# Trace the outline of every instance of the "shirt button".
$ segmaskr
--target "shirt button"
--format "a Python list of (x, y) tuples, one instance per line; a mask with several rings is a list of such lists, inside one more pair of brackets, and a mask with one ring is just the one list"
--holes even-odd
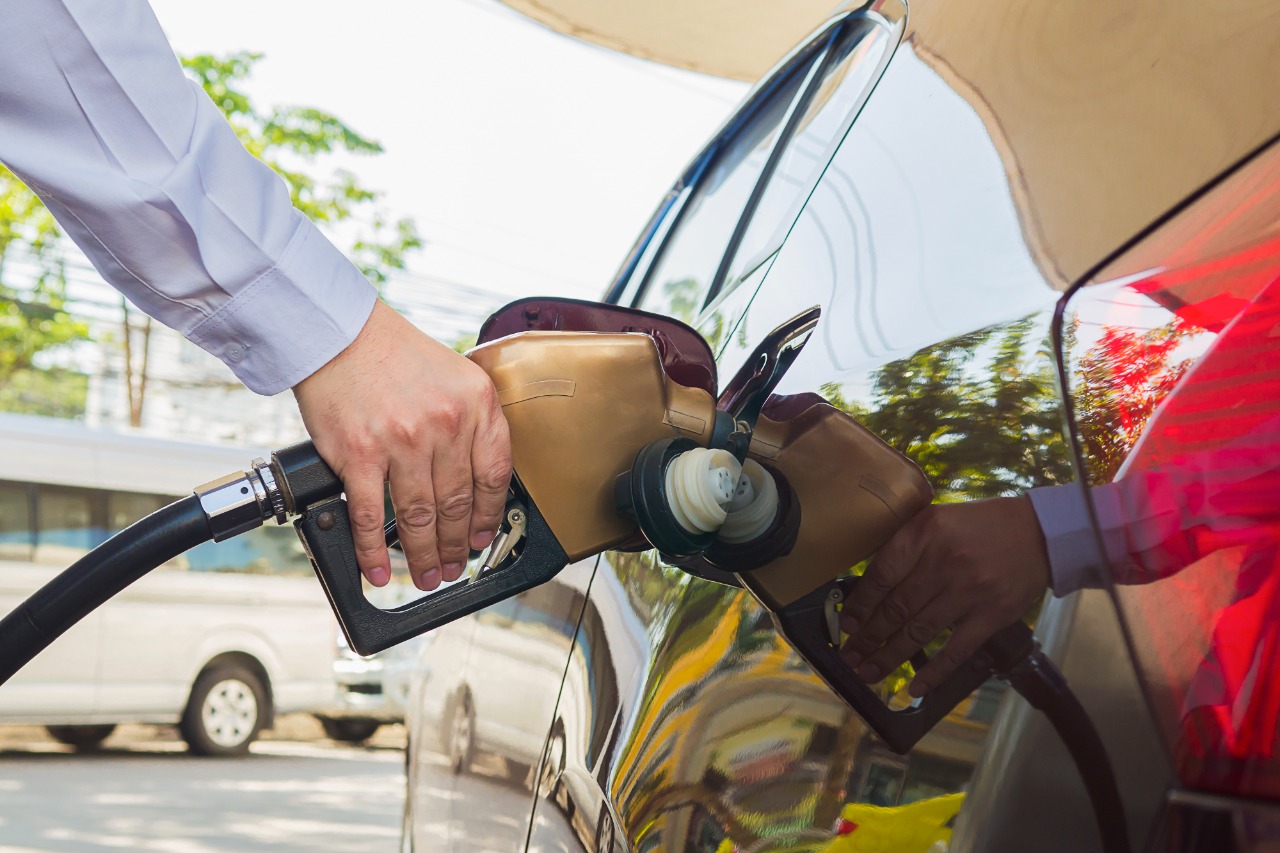
[(232, 343), (224, 350), (226, 360), (232, 363), (238, 363), (242, 361), (245, 355), (244, 350), (240, 345)]

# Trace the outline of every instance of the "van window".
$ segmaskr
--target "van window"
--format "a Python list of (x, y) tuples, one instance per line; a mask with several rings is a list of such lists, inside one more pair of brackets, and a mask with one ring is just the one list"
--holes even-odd
[(28, 488), (25, 484), (9, 483), (0, 482), (0, 559), (25, 561), (31, 559), (34, 541), (34, 533), (30, 512), (30, 498)]
[[(111, 536), (176, 499), (163, 495), (37, 484), (0, 482), (0, 559), (30, 561), (61, 568), (71, 564)], [(310, 564), (293, 528), (267, 525), (220, 543), (205, 542), (166, 564), (165, 569), (184, 571), (305, 576), (311, 572)]]
[(313, 571), (294, 529), (290, 526), (267, 525), (222, 542), (206, 542), (188, 551), (183, 560), (186, 569), (195, 572), (209, 572), (269, 575), (307, 575)]
[(118, 492), (107, 493), (107, 520), (109, 532), (113, 534), (121, 530), (170, 503), (171, 499), (155, 495)]
[(37, 487), (37, 522), (35, 556), (35, 562), (57, 565), (68, 565), (106, 539), (105, 524), (98, 509), (102, 504), (93, 490), (41, 485)]

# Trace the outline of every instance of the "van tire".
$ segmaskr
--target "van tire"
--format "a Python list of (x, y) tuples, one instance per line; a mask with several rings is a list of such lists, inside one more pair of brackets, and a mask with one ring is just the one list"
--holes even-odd
[(327, 738), (332, 740), (345, 743), (357, 744), (362, 743), (374, 735), (381, 725), (380, 721), (364, 718), (334, 718), (318, 717)]
[(451, 772), (455, 775), (461, 775), (471, 770), (475, 754), (475, 734), (476, 720), (469, 693), (464, 692), (459, 698), (455, 705), (449, 729), (447, 754)]
[(236, 756), (246, 754), (268, 719), (267, 690), (260, 677), (244, 664), (236, 661), (224, 661), (207, 667), (196, 680), (179, 726), (181, 734), (193, 754), (211, 756)]
[(45, 727), (50, 737), (64, 744), (74, 747), (80, 751), (89, 751), (97, 749), (116, 729), (116, 724), (102, 724), (100, 725), (50, 725)]

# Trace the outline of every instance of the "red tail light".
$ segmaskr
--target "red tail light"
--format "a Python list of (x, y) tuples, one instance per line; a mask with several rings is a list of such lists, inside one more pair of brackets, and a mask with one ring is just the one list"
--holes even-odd
[(1113, 281), (1084, 288), (1073, 298), (1069, 346), (1078, 431), (1088, 458), (1095, 508), (1110, 561), (1117, 601), (1135, 643), (1139, 667), (1185, 787), (1234, 795), (1280, 799), (1280, 449), (1280, 151), (1265, 153), (1144, 242), (1104, 276)]

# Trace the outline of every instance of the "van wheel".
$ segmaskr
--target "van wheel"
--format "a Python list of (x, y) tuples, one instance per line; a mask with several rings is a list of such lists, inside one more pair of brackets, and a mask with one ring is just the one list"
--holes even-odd
[(469, 694), (464, 693), (457, 703), (455, 707), (449, 731), (449, 741), (448, 756), (452, 772), (456, 775), (469, 771), (474, 758), (475, 744), (475, 716)]
[(100, 725), (51, 725), (45, 727), (48, 734), (57, 741), (74, 747), (78, 750), (89, 751), (97, 748), (113, 733), (116, 728), (115, 724), (104, 724)]
[(412, 792), (411, 786), (407, 786), (403, 811), (400, 845), (400, 853), (415, 853), (415, 847), (413, 833), (413, 819), (411, 806)]
[(242, 663), (228, 662), (208, 667), (196, 680), (179, 728), (192, 753), (211, 756), (232, 756), (245, 754), (263, 727), (267, 715), (265, 687), (259, 677)]
[(367, 719), (353, 718), (318, 718), (327, 737), (332, 740), (348, 743), (361, 743), (373, 736), (381, 725), (379, 721)]
[(542, 763), (538, 788), (540, 796), (554, 801), (558, 800), (567, 760), (567, 746), (563, 722), (557, 719), (553, 726), (552, 731)]

